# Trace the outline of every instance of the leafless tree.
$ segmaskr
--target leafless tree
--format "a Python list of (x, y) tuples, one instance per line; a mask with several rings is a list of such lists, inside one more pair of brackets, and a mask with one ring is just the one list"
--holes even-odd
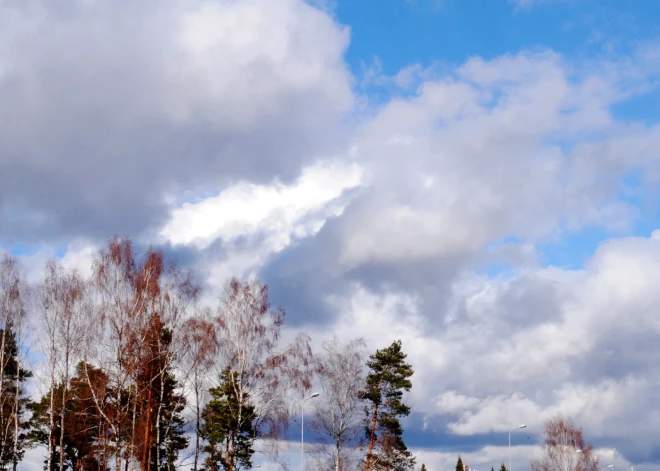
[(200, 315), (187, 319), (183, 327), (182, 341), (185, 346), (184, 366), (188, 372), (187, 378), (194, 397), (194, 402), (191, 406), (195, 419), (195, 443), (193, 467), (193, 471), (197, 471), (201, 448), (200, 439), (202, 406), (207, 396), (209, 373), (213, 368), (217, 353), (217, 340), (213, 324), (209, 319), (209, 313), (203, 311)]
[[(291, 408), (288, 399), (296, 392), (301, 395), (310, 388), (314, 367), (309, 335), (299, 333), (291, 344), (282, 349), (277, 349), (285, 316), (284, 308), (271, 308), (267, 286), (256, 280), (243, 283), (234, 278), (227, 283), (219, 303), (215, 320), (218, 344), (220, 370), (229, 365), (238, 378), (233, 385), (239, 404), (234, 418), (240, 426), (244, 419), (243, 410), (247, 403), (255, 407), (256, 421), (254, 427), (260, 436), (266, 438), (277, 438), (286, 428), (291, 416)], [(278, 443), (278, 440), (269, 440), (268, 443)], [(271, 449), (271, 453), (276, 454), (277, 449)]]
[[(195, 310), (201, 289), (194, 279), (191, 272), (182, 270), (175, 264), (171, 262), (166, 269), (156, 301), (155, 312), (164, 327), (172, 335), (172, 339), (167, 346), (161, 342), (162, 337), (158, 335), (158, 350), (160, 354), (159, 368), (157, 374), (159, 397), (155, 425), (156, 434), (155, 439), (158, 444), (169, 438), (170, 427), (165, 427), (161, 438), (161, 422), (163, 415), (166, 373), (185, 364), (186, 354), (185, 333), (184, 326), (186, 321)], [(161, 446), (156, 446), (156, 463), (162, 463)], [(179, 395), (179, 401), (183, 401), (185, 396)]]
[(344, 343), (336, 335), (322, 344), (323, 353), (316, 358), (322, 392), (322, 397), (315, 403), (316, 407), (310, 429), (322, 437), (313, 446), (313, 453), (316, 463), (316, 468), (320, 470), (349, 471), (354, 463), (356, 451), (364, 443), (364, 430), (362, 422), (362, 412), (360, 394), (365, 382), (364, 369), (366, 361), (365, 341), (361, 338), (349, 340)]
[(545, 434), (544, 457), (540, 460), (531, 461), (532, 470), (537, 471), (598, 471), (598, 461), (593, 451), (592, 445), (585, 443), (582, 430), (576, 426), (571, 419), (559, 416), (545, 423)]
[[(157, 281), (162, 273), (162, 265), (147, 255), (145, 262), (138, 267), (130, 240), (115, 237), (109, 241), (107, 248), (99, 252), (94, 264), (93, 284), (95, 296), (95, 309), (88, 326), (93, 334), (87, 344), (85, 364), (92, 363), (104, 370), (109, 378), (108, 388), (100, 398), (92, 387), (92, 379), (86, 374), (98, 412), (110, 424), (115, 458), (115, 470), (130, 469), (132, 457), (136, 456), (137, 399), (140, 395), (135, 380), (145, 343), (149, 321), (148, 311), (145, 307), (150, 303), (148, 298), (157, 288)], [(113, 416), (106, 416), (104, 405), (111, 400)], [(129, 398), (122, 397), (129, 390)], [(112, 393), (112, 397), (105, 396)]]

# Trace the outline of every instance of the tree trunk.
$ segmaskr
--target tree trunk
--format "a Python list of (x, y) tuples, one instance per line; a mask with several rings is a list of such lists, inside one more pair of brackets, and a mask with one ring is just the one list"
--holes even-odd
[(69, 346), (65, 344), (65, 370), (63, 379), (62, 396), (60, 416), (59, 458), (59, 471), (64, 470), (64, 448), (63, 444), (64, 434), (65, 412), (66, 402), (66, 398), (68, 387), (69, 365)]
[(370, 433), (370, 437), (366, 459), (365, 466), (365, 471), (369, 471), (371, 465), (371, 461), (372, 453), (376, 443), (375, 436), (377, 426), (378, 416), (378, 405), (374, 403), (374, 408), (372, 421)]
[(161, 441), (160, 426), (160, 422), (164, 397), (164, 371), (160, 371), (160, 395), (156, 419), (156, 451), (157, 467), (160, 467), (161, 461), (161, 449), (160, 445)]
[(51, 349), (51, 357), (50, 366), (51, 370), (50, 375), (50, 401), (49, 405), (50, 409), (49, 414), (48, 449), (47, 464), (47, 470), (50, 471), (52, 470), (53, 437), (53, 433), (55, 422), (54, 412), (55, 400), (55, 351), (54, 338), (52, 338)]
[[(0, 424), (4, 423), (5, 405), (4, 403), (5, 399), (4, 389), (5, 369), (5, 348), (7, 331), (7, 327), (9, 315), (9, 293), (6, 293), (4, 303), (4, 315), (2, 327), (2, 335), (0, 341)], [(4, 466), (5, 458), (4, 454), (6, 435), (3, 431), (3, 434), (0, 438), (0, 466)]]
[(200, 408), (200, 397), (197, 368), (195, 368), (194, 373), (195, 394), (196, 408), (196, 436), (195, 449), (193, 471), (197, 471), (198, 466), (198, 462), (200, 443), (200, 425), (201, 421)]
[[(14, 429), (13, 452), (12, 460), (13, 464), (13, 471), (16, 471), (18, 460), (18, 449), (19, 427), (20, 398), (21, 368), (21, 361), (20, 346), (17, 350), (17, 371), (15, 385), (14, 410)], [(19, 343), (21, 336), (21, 329), (20, 316), (17, 321), (16, 338)], [(0, 376), (0, 382), (2, 382), (3, 376)]]

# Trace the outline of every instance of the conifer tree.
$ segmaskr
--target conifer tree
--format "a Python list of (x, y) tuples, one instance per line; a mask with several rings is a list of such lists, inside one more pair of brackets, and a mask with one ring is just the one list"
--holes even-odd
[(179, 385), (171, 370), (171, 366), (166, 362), (166, 354), (172, 341), (171, 331), (166, 328), (158, 315), (152, 315), (137, 376), (136, 389), (142, 393), (135, 399), (138, 419), (137, 436), (142, 453), (138, 458), (144, 470), (172, 469), (179, 452), (187, 447), (188, 441), (185, 435), (182, 413), (186, 404), (185, 398), (177, 391)]
[(25, 381), (32, 373), (20, 367), (19, 354), (16, 336), (11, 328), (0, 329), (0, 337), (3, 341), (2, 350), (0, 354), (2, 361), (2, 375), (0, 379), (2, 383), (2, 395), (0, 399), (0, 469), (4, 470), (10, 465), (15, 469), (18, 462), (22, 459), (26, 442), (25, 428), (27, 424), (24, 418), (26, 406), (29, 402), (23, 387)]
[[(33, 444), (47, 445), (49, 438), (52, 442), (50, 460), (45, 459), (46, 469), (50, 462), (51, 470), (59, 470), (59, 462), (57, 458), (62, 452), (64, 468), (74, 470), (85, 469), (104, 470), (108, 469), (104, 451), (105, 443), (104, 437), (107, 433), (107, 423), (94, 406), (91, 389), (85, 377), (84, 369), (87, 368), (87, 372), (93, 379), (95, 388), (103, 388), (107, 382), (107, 377), (102, 370), (94, 368), (81, 362), (76, 367), (77, 374), (72, 378), (67, 389), (60, 383), (55, 386), (52, 396), (49, 390), (40, 401), (30, 404), (32, 415), (30, 422), (31, 429), (28, 436)], [(53, 421), (51, 430), (50, 413), (51, 397), (55, 399), (52, 403), (54, 407), (53, 416), (57, 419)], [(106, 403), (103, 411), (107, 414), (112, 414), (110, 405)], [(61, 451), (59, 438), (62, 430), (64, 424)]]
[(499, 471), (508, 471), (504, 463), (503, 464), (502, 462), (501, 467)]
[(421, 471), (427, 471), (427, 469), (425, 465), (426, 464), (422, 464), (421, 469)]
[(376, 470), (390, 470), (401, 471), (413, 469), (415, 460), (402, 439), (402, 428), (399, 421), (399, 417), (404, 417), (410, 414), (410, 408), (402, 402), (403, 392), (411, 390), (412, 384), (409, 379), (414, 373), (410, 365), (405, 362), (406, 355), (402, 351), (402, 345), (399, 339), (383, 350), (377, 350), (375, 354), (371, 355), (367, 364), (369, 371), (366, 382), (366, 387), (361, 396), (367, 402), (366, 413), (368, 446), (365, 464), (365, 471)]
[(494, 471), (494, 467), (491, 467), (491, 471)]
[[(240, 380), (238, 372), (232, 372), (229, 366), (223, 372), (221, 377), (222, 383), (217, 387), (210, 390), (212, 399), (207, 405), (202, 413), (203, 422), (200, 433), (207, 443), (203, 450), (207, 455), (204, 463), (206, 471), (235, 471), (242, 468), (251, 469), (251, 458), (254, 452), (253, 445), (256, 435), (254, 424), (256, 418), (255, 407), (249, 403), (249, 398), (245, 396), (241, 402), (237, 395), (237, 385)], [(242, 407), (240, 414), (235, 413)]]
[(459, 454), (455, 470), (458, 471), (464, 471), (464, 467), (461, 456)]

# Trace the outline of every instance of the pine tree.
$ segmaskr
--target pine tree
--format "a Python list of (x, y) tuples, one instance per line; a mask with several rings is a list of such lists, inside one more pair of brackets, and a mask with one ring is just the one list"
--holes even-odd
[(369, 371), (366, 382), (366, 387), (361, 396), (368, 404), (366, 411), (368, 446), (365, 464), (365, 471), (376, 470), (392, 470), (399, 471), (410, 470), (414, 466), (415, 460), (402, 439), (402, 428), (399, 421), (399, 417), (404, 417), (409, 415), (411, 409), (402, 402), (403, 391), (409, 391), (413, 385), (409, 379), (414, 373), (410, 365), (405, 362), (406, 355), (401, 350), (402, 345), (399, 339), (383, 350), (377, 350), (375, 354), (371, 355), (367, 364)]
[(501, 467), (499, 471), (508, 471), (504, 463), (503, 464), (502, 462)]
[(1, 356), (3, 364), (3, 374), (0, 378), (2, 382), (2, 397), (0, 397), (0, 469), (5, 470), (11, 465), (14, 469), (23, 456), (26, 443), (26, 431), (27, 423), (24, 418), (25, 411), (29, 401), (25, 393), (23, 385), (27, 378), (31, 377), (31, 372), (20, 367), (18, 346), (14, 332), (8, 327), (4, 330), (0, 328), (0, 337), (4, 342)]
[[(104, 461), (104, 439), (107, 429), (107, 424), (95, 405), (91, 389), (85, 377), (85, 367), (96, 388), (104, 388), (108, 378), (101, 370), (80, 362), (76, 368), (77, 374), (72, 378), (66, 391), (66, 399), (61, 401), (65, 390), (62, 384), (56, 384), (53, 393), (55, 408), (54, 413), (53, 430), (49, 434), (51, 397), (50, 391), (42, 397), (40, 401), (30, 404), (31, 413), (29, 438), (33, 444), (47, 445), (49, 437), (52, 441), (50, 465), (52, 470), (56, 470), (60, 467), (58, 457), (60, 453), (58, 437), (61, 431), (61, 424), (64, 424), (63, 451), (65, 468), (74, 470), (83, 469), (107, 470), (108, 466)], [(106, 403), (102, 410), (107, 414), (111, 414), (110, 405)], [(62, 421), (62, 405), (64, 401), (64, 416)]]
[(494, 467), (491, 467), (491, 471), (494, 471)]
[(427, 471), (427, 469), (425, 465), (426, 464), (422, 464), (421, 469), (421, 471)]
[(172, 334), (164, 325), (157, 314), (151, 316), (136, 382), (136, 391), (140, 391), (137, 399), (137, 415), (139, 424), (137, 433), (141, 454), (138, 458), (142, 465), (142, 469), (148, 470), (173, 469), (179, 452), (185, 449), (188, 443), (185, 433), (182, 413), (186, 404), (185, 398), (177, 392), (178, 384), (166, 359), (172, 339)]
[(459, 454), (458, 459), (456, 466), (456, 471), (464, 471), (464, 467), (461, 456)]
[(253, 444), (257, 434), (253, 424), (256, 419), (255, 407), (249, 404), (249, 397), (243, 397), (241, 413), (237, 415), (240, 403), (236, 393), (236, 386), (240, 380), (238, 372), (232, 372), (229, 366), (222, 373), (220, 386), (210, 389), (212, 398), (202, 413), (203, 423), (201, 430), (202, 437), (207, 441), (208, 445), (204, 447), (204, 451), (207, 455), (204, 463), (207, 471), (235, 471), (240, 468), (251, 468), (251, 458), (254, 452)]

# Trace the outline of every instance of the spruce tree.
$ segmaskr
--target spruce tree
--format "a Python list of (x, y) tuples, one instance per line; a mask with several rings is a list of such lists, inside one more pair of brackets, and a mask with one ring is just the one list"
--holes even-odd
[(32, 373), (20, 367), (18, 346), (15, 333), (8, 327), (0, 330), (0, 336), (4, 341), (2, 352), (3, 374), (0, 378), (2, 382), (2, 394), (0, 398), (0, 470), (6, 470), (10, 465), (14, 469), (23, 456), (26, 443), (26, 434), (27, 422), (24, 417), (29, 400), (25, 393), (23, 384)]
[(458, 459), (456, 466), (456, 471), (464, 471), (464, 467), (461, 456), (459, 454)]
[(254, 452), (253, 444), (257, 434), (253, 424), (256, 419), (255, 407), (249, 404), (249, 398), (243, 397), (243, 405), (240, 415), (236, 413), (239, 407), (239, 400), (236, 393), (239, 376), (237, 372), (232, 372), (229, 366), (222, 373), (220, 386), (210, 389), (212, 398), (202, 412), (203, 423), (201, 429), (201, 436), (206, 440), (207, 444), (203, 449), (207, 456), (204, 462), (206, 471), (235, 471), (241, 468), (251, 469), (251, 458)]
[(501, 467), (499, 471), (508, 471), (504, 463), (503, 464), (502, 462)]
[(491, 467), (491, 471), (494, 471), (494, 467)]
[(402, 345), (399, 339), (383, 350), (378, 350), (372, 355), (367, 363), (369, 370), (366, 381), (366, 387), (360, 396), (367, 401), (366, 414), (366, 430), (368, 442), (367, 456), (365, 462), (365, 471), (376, 470), (386, 470), (405, 471), (413, 468), (415, 460), (402, 439), (402, 428), (399, 421), (399, 417), (404, 417), (409, 415), (411, 409), (402, 402), (403, 392), (411, 390), (412, 384), (409, 379), (414, 373), (410, 365), (405, 362), (406, 355), (402, 351)]

